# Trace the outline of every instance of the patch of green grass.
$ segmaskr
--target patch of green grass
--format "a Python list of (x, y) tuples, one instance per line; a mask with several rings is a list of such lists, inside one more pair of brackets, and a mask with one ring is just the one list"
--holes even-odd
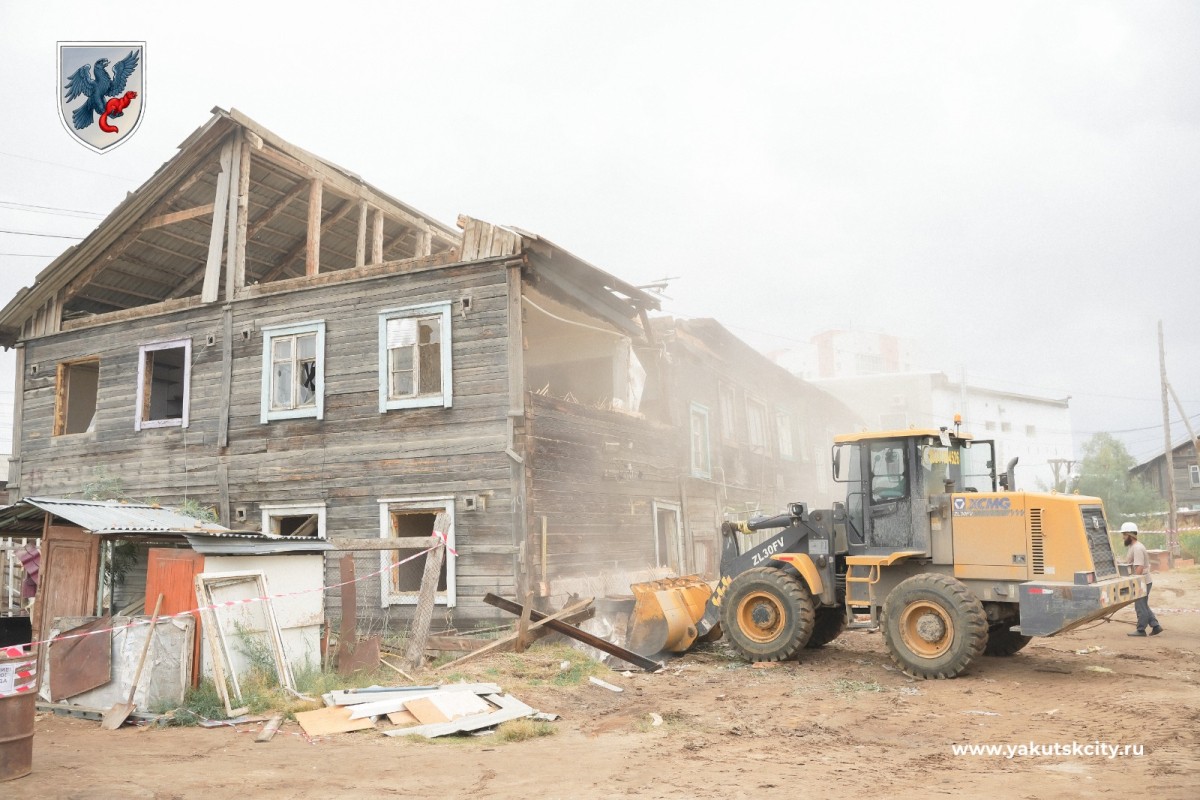
[(550, 722), (528, 719), (518, 719), (501, 724), (496, 731), (495, 740), (502, 742), (518, 742), (540, 737), (553, 735), (557, 733), (555, 726)]
[(882, 692), (886, 691), (885, 687), (873, 680), (863, 681), (841, 678), (834, 681), (833, 687), (833, 691), (838, 694), (852, 694), (866, 692)]

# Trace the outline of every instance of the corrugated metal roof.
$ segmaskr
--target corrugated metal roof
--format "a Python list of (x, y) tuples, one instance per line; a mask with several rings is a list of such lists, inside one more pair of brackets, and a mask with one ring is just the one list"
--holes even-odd
[(60, 517), (96, 534), (138, 533), (211, 534), (231, 533), (230, 529), (214, 523), (205, 522), (180, 513), (176, 510), (146, 504), (29, 497), (0, 512), (0, 529), (9, 521), (21, 518), (31, 506)]
[(262, 555), (318, 553), (333, 549), (333, 545), (328, 541), (310, 538), (268, 537), (261, 534), (219, 534), (215, 535), (203, 534), (185, 534), (189, 545), (198, 553), (206, 555)]

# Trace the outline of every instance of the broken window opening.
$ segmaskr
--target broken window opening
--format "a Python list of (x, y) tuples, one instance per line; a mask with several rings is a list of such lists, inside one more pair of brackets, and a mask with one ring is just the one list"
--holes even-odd
[(748, 435), (747, 440), (751, 447), (759, 448), (765, 451), (767, 443), (767, 412), (765, 404), (757, 400), (747, 398), (746, 406)]
[(57, 372), (56, 405), (53, 436), (89, 432), (94, 430), (97, 407), (99, 370), (100, 362), (97, 358), (79, 361), (59, 363)]
[(324, 322), (264, 330), (264, 370), (261, 421), (305, 417), (323, 418), (323, 374)]
[(439, 316), (393, 319), (387, 321), (389, 384), (389, 400), (434, 395), (440, 395), (442, 386), (441, 377), (441, 321)]
[(794, 435), (791, 416), (784, 412), (779, 412), (776, 417), (776, 427), (780, 458), (793, 459), (795, 456)]
[(655, 544), (656, 566), (669, 568), (678, 576), (686, 571), (680, 522), (680, 505), (673, 503), (668, 503), (657, 500), (653, 502), (655, 517)]
[(439, 406), (450, 407), (452, 403), (451, 353), (452, 349), (450, 303), (440, 303), (401, 309), (394, 309), (380, 313), (379, 374), (380, 413), (396, 409)]
[(140, 353), (137, 415), (135, 419), (135, 429), (175, 426), (187, 427), (188, 419), (191, 341), (187, 339), (140, 347)]
[[(402, 539), (427, 541), (433, 543), (432, 535), (436, 517), (440, 513), (448, 514), (450, 521), (447, 537), (449, 548), (444, 551), (435, 596), (435, 605), (454, 606), (456, 589), (455, 569), (456, 559), (451, 550), (454, 546), (454, 499), (450, 497), (416, 501), (381, 501), (381, 535), (385, 538)], [(418, 601), (427, 558), (424, 554), (429, 544), (418, 548), (406, 547), (381, 552), (381, 569), (385, 570), (380, 582), (382, 590), (382, 605), (415, 605)]]
[(324, 502), (312, 504), (265, 504), (260, 507), (262, 514), (262, 532), (283, 537), (326, 539), (326, 518)]

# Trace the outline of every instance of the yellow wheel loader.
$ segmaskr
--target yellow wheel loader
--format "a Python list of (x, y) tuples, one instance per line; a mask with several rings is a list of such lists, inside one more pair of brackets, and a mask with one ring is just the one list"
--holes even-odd
[[(997, 473), (994, 442), (974, 439), (956, 429), (947, 428), (863, 433), (836, 437), (832, 455), (833, 479), (847, 486), (846, 499), (827, 510), (811, 510), (803, 503), (791, 503), (785, 515), (722, 525), (721, 575), (715, 589), (694, 578), (636, 586), (629, 640), (633, 649), (682, 652), (696, 640), (724, 635), (750, 661), (794, 659), (806, 648), (823, 646), (848, 628), (880, 628), (893, 661), (907, 674), (920, 678), (950, 678), (962, 673), (979, 655), (1011, 656), (1036, 636), (1053, 636), (1109, 614), (1145, 595), (1145, 581), (1114, 560), (1101, 499), (1086, 496), (1015, 491), (1012, 460), (1003, 474)], [(738, 538), (762, 531), (774, 531), (758, 544), (742, 549)]]

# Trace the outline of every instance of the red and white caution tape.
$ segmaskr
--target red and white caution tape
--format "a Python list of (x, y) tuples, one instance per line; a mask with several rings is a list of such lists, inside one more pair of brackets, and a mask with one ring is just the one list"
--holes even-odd
[[(323, 592), (376, 577), (430, 552), (443, 544), (455, 557), (458, 553), (450, 547), (447, 535), (443, 532), (433, 531), (432, 538), (441, 540), (427, 548), (369, 574), (359, 576), (350, 581), (345, 581), (330, 585), (264, 596), (224, 601), (172, 614), (165, 614), (158, 617), (159, 621), (190, 616), (200, 612), (251, 604), (266, 601), (303, 595), (318, 592)], [(27, 654), (28, 648), (61, 641), (123, 630), (150, 623), (149, 619), (139, 619), (126, 624), (77, 634), (63, 634), (44, 640), (4, 647), (0, 647), (0, 657), (18, 658)]]

